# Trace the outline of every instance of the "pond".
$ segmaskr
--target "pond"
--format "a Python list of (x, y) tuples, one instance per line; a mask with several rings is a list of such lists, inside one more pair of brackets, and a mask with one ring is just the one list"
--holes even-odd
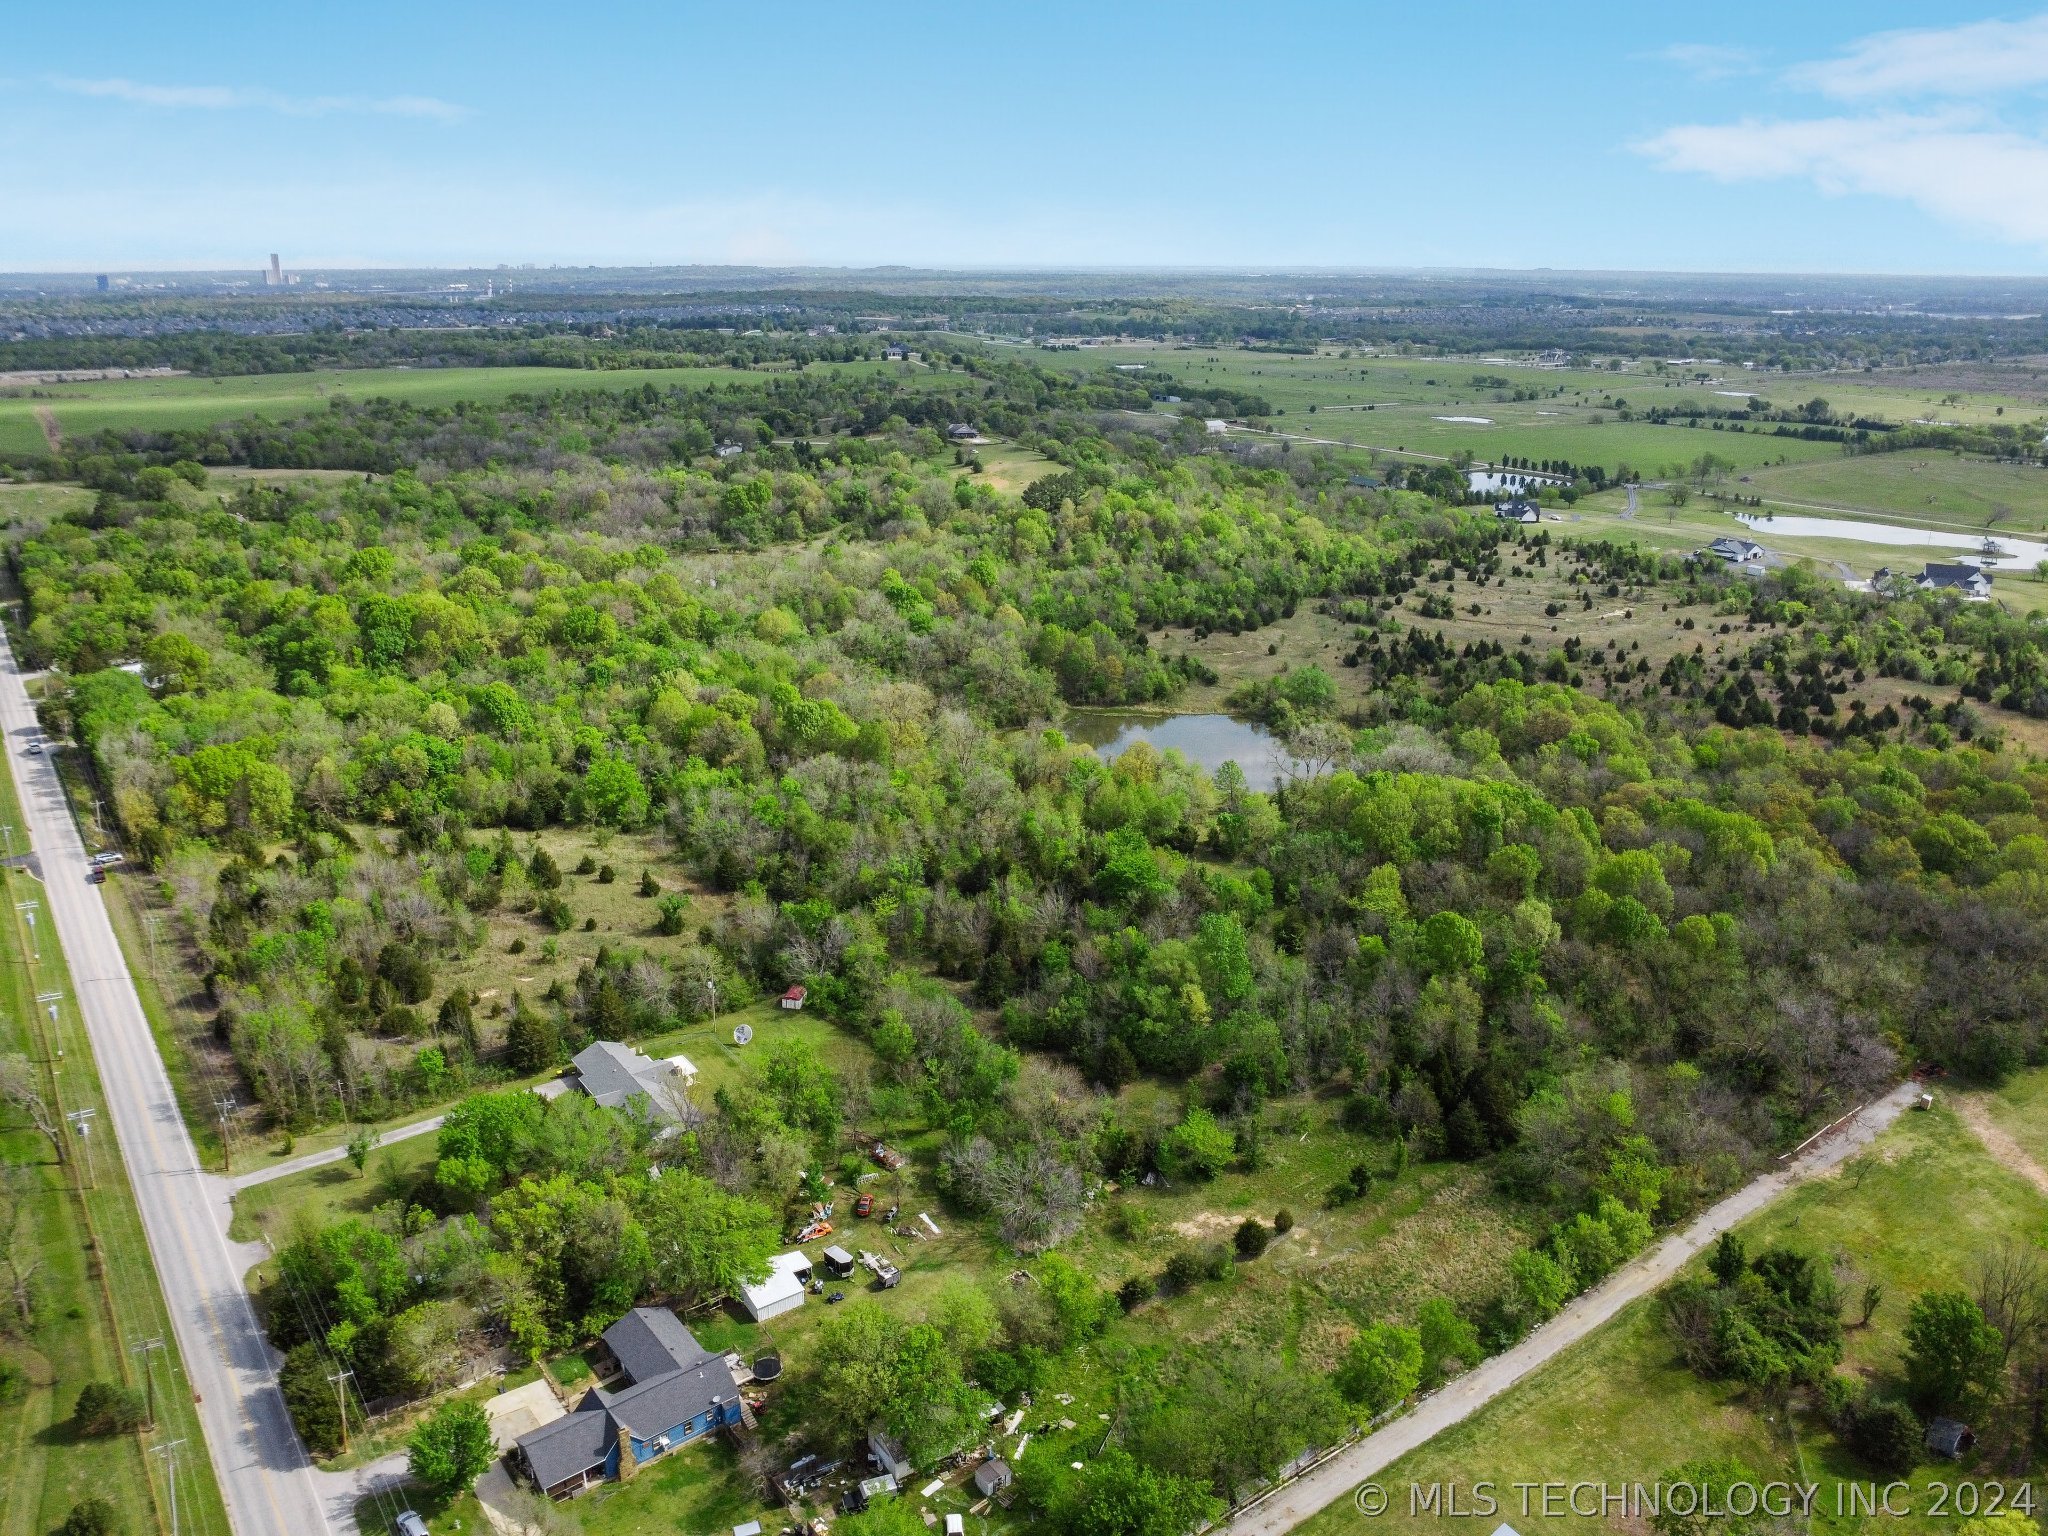
[(1794, 515), (1763, 516), (1752, 514), (1736, 514), (1737, 519), (1756, 533), (1782, 536), (1832, 539), (1953, 552), (1967, 556), (1965, 563), (1980, 564), (1990, 569), (2031, 571), (2040, 560), (2048, 559), (2048, 544), (1991, 534), (2002, 553), (1988, 557), (1982, 554), (1983, 534), (1934, 530), (1853, 519), (1839, 519)]
[(1270, 791), (1277, 785), (1286, 756), (1278, 741), (1264, 727), (1223, 714), (1191, 714), (1166, 716), (1105, 709), (1073, 709), (1068, 714), (1064, 731), (1071, 740), (1089, 745), (1105, 760), (1113, 759), (1136, 742), (1145, 741), (1159, 751), (1177, 750), (1188, 760), (1212, 773), (1226, 761), (1236, 761), (1253, 790)]

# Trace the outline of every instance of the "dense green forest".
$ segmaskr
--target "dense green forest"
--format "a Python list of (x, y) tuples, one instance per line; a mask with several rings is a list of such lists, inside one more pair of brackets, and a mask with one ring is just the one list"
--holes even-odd
[[(1550, 1231), (1480, 1316), (1365, 1328), (1334, 1377), (1244, 1385), (1191, 1358), (1158, 1363), (1135, 1393), (1131, 1447), (1085, 1474), (1193, 1519), (1353, 1415), (1385, 1409), (1453, 1361), (1507, 1341), (1788, 1143), (1926, 1059), (1989, 1078), (2041, 1059), (2048, 1006), (2048, 769), (1964, 720), (1842, 721), (1829, 678), (1855, 668), (1964, 682), (1981, 702), (2041, 713), (2039, 626), (1946, 603), (1828, 594), (1797, 574), (1756, 584), (1614, 546), (1569, 547), (1413, 492), (1358, 485), (1306, 453), (1281, 470), (1200, 451), (1199, 433), (1132, 430), (1117, 385), (962, 356), (929, 382), (741, 374), (721, 389), (561, 394), (487, 410), (344, 404), (307, 420), (85, 444), (70, 467), (99, 493), (91, 507), (12, 535), (29, 661), (62, 670), (48, 709), (81, 740), (132, 848), (175, 883), (236, 1061), (276, 1122), (298, 1128), (465, 1096), (417, 1188), (383, 1215), (302, 1234), (283, 1257), (299, 1307), (271, 1313), (309, 1440), (336, 1439), (321, 1352), (342, 1353), (380, 1391), (426, 1391), (444, 1375), (452, 1341), (487, 1326), (537, 1354), (582, 1340), (641, 1298), (715, 1296), (758, 1264), (842, 1152), (847, 1081), (794, 1044), (689, 1117), (681, 1166), (650, 1180), (651, 1126), (584, 1103), (476, 1090), (558, 1065), (584, 1040), (646, 1036), (703, 1010), (710, 978), (730, 1003), (800, 982), (835, 1025), (872, 1048), (875, 1093), (935, 1135), (946, 1194), (1038, 1263), (1036, 1299), (998, 1306), (971, 1290), (915, 1328), (850, 1307), (816, 1362), (816, 1419), (861, 1390), (924, 1452), (962, 1444), (981, 1386), (1003, 1394), (1111, 1325), (1115, 1301), (1057, 1256), (1102, 1179), (1197, 1178), (1257, 1152), (1259, 1105), (1310, 1090), (1340, 1097), (1361, 1149), (1487, 1163)], [(1293, 769), (1272, 793), (1140, 747), (1106, 764), (1059, 730), (1067, 705), (1170, 701), (1200, 669), (1187, 637), (1257, 629), (1309, 603), (1350, 622), (1372, 702), (1347, 716), (1321, 667), (1298, 666), (1246, 699), (1289, 741)], [(574, 979), (487, 1015), (441, 978), (508, 905), (554, 922), (563, 874), (527, 834), (569, 824), (659, 835), (716, 905), (672, 907), (677, 957), (608, 950)], [(1559, 561), (1599, 592), (1642, 591), (1747, 646), (1650, 675), (1577, 644), (1458, 654), (1392, 612), (1402, 594), (1485, 584), (1507, 563)], [(958, 419), (989, 425), (1057, 461), (1018, 496), (962, 465), (941, 430)], [(1190, 1427), (1219, 1393), (1257, 1389), (1274, 1401), (1268, 1441), (1223, 1443)], [(221, 488), (206, 464), (361, 469), (364, 479)], [(1085, 1500), (1050, 1470), (1029, 1492), (1056, 1527), (1088, 1530)], [(1178, 1120), (1126, 1113), (1113, 1091), (1142, 1078), (1171, 1089)], [(1604, 700), (1576, 685), (1601, 669), (1622, 686)]]

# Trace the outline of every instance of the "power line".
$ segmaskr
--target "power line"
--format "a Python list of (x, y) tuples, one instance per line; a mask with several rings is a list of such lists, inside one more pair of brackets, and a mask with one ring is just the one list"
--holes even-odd
[(147, 1424), (152, 1430), (156, 1424), (154, 1405), (154, 1384), (150, 1356), (165, 1349), (165, 1343), (161, 1336), (142, 1340), (130, 1346), (130, 1352), (141, 1355), (146, 1384)]
[(182, 1438), (152, 1447), (153, 1453), (166, 1459), (168, 1480), (170, 1491), (171, 1536), (178, 1536), (179, 1527), (176, 1472), (177, 1468), (177, 1451), (187, 1443)]

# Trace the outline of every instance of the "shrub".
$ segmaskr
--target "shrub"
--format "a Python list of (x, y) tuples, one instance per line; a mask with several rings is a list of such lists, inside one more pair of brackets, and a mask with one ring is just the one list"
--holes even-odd
[(410, 1006), (395, 1005), (385, 1011), (379, 1021), (379, 1031), (387, 1036), (405, 1039), (415, 1039), (425, 1033), (425, 1023), (420, 1013)]
[(1873, 1399), (1857, 1405), (1850, 1418), (1850, 1443), (1859, 1456), (1879, 1471), (1902, 1476), (1911, 1471), (1919, 1460), (1923, 1432), (1920, 1420), (1906, 1404), (1895, 1400)]
[(527, 866), (529, 877), (536, 888), (545, 891), (554, 891), (561, 883), (562, 877), (558, 864), (544, 848), (536, 848)]
[(116, 1536), (120, 1529), (116, 1510), (110, 1502), (98, 1496), (89, 1496), (74, 1506), (58, 1529), (59, 1536)]
[(1254, 1217), (1247, 1217), (1236, 1230), (1233, 1241), (1237, 1255), (1244, 1260), (1256, 1259), (1262, 1255), (1271, 1239), (1271, 1231)]
[(566, 900), (557, 893), (550, 893), (537, 904), (536, 912), (541, 920), (556, 932), (563, 932), (573, 926), (574, 916)]
[(515, 955), (523, 954), (527, 947), (524, 937), (515, 937), (508, 946), (508, 953)]
[(1275, 1215), (1273, 1222), (1273, 1230), (1276, 1235), (1284, 1235), (1293, 1229), (1294, 1219), (1290, 1210), (1282, 1207)]
[(643, 870), (638, 887), (638, 895), (651, 898), (662, 893), (662, 887), (649, 870)]
[(1158, 1286), (1154, 1280), (1140, 1276), (1132, 1276), (1124, 1281), (1117, 1290), (1117, 1299), (1123, 1311), (1132, 1312), (1156, 1295)]
[(689, 907), (688, 898), (675, 892), (660, 897), (659, 906), (658, 931), (665, 936), (678, 936), (684, 932), (685, 916)]
[(574, 873), (580, 876), (587, 876), (595, 873), (598, 867), (593, 855), (585, 854), (576, 866)]
[(1162, 1275), (1162, 1286), (1169, 1291), (1183, 1291), (1191, 1288), (1203, 1279), (1205, 1268), (1203, 1256), (1197, 1249), (1183, 1247), (1169, 1257)]
[(1418, 1331), (1384, 1323), (1369, 1326), (1354, 1337), (1333, 1378), (1341, 1395), (1373, 1417), (1387, 1411), (1407, 1397), (1420, 1384), (1423, 1368), (1422, 1344)]
[(145, 1421), (145, 1405), (140, 1393), (114, 1383), (88, 1382), (80, 1391), (74, 1410), (74, 1422), (80, 1434), (98, 1437), (128, 1432), (140, 1428)]
[(1162, 1169), (1171, 1178), (1210, 1178), (1227, 1166), (1235, 1152), (1235, 1139), (1206, 1108), (1194, 1107), (1188, 1110), (1181, 1121), (1161, 1139), (1158, 1157)]

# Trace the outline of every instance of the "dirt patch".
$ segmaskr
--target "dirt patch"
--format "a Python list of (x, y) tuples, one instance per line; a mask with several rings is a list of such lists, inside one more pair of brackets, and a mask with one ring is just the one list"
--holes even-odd
[(34, 410), (34, 414), (52, 453), (61, 453), (63, 449), (63, 433), (53, 410), (47, 406), (37, 406)]
[(1981, 1099), (1970, 1095), (1956, 1094), (1952, 1101), (1956, 1113), (1996, 1162), (2024, 1178), (2043, 1194), (2048, 1194), (2048, 1172), (2014, 1138), (1991, 1119)]
[(1243, 1215), (1233, 1215), (1221, 1212), (1203, 1212), (1172, 1225), (1176, 1235), (1191, 1239), (1198, 1239), (1234, 1232), (1243, 1220)]

